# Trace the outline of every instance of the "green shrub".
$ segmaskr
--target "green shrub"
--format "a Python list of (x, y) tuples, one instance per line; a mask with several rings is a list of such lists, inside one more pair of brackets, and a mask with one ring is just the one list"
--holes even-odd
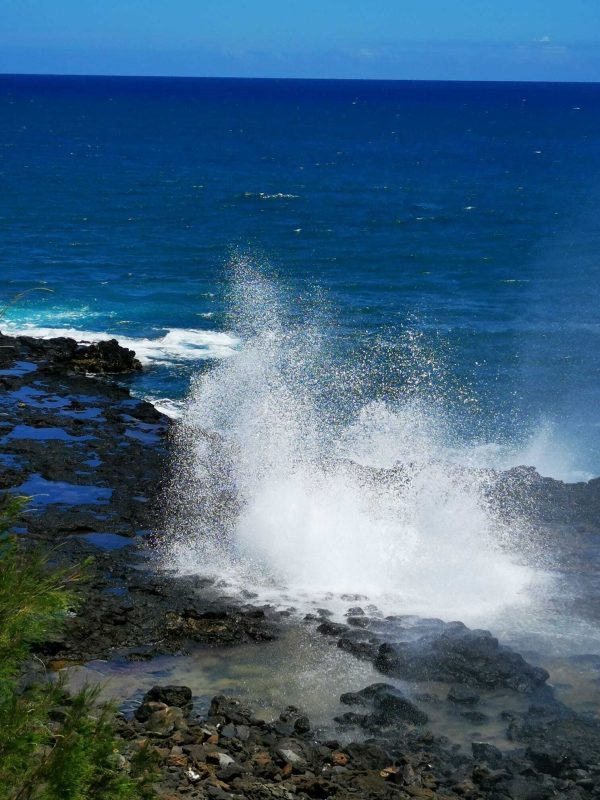
[(129, 800), (151, 797), (149, 764), (142, 753), (132, 760), (128, 772), (123, 769), (127, 762), (120, 755), (112, 706), (98, 703), (98, 689), (88, 687), (75, 694), (69, 694), (63, 681), (46, 678), (32, 682), (24, 676), (31, 657), (31, 647), (57, 632), (76, 601), (74, 586), (82, 577), (81, 569), (50, 568), (47, 555), (37, 548), (24, 546), (8, 532), (24, 508), (25, 499), (3, 496), (0, 500), (0, 800)]
[(13, 677), (21, 668), (31, 645), (43, 639), (60, 627), (68, 610), (74, 605), (75, 599), (70, 587), (81, 577), (78, 570), (49, 570), (46, 556), (39, 548), (25, 548), (20, 546), (16, 538), (10, 535), (9, 530), (23, 509), (26, 500), (5, 494), (0, 500), (0, 680)]

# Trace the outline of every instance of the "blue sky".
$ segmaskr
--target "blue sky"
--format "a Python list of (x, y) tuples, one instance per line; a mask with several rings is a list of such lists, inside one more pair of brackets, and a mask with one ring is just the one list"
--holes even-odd
[(154, 75), (422, 79), (553, 80), (600, 81), (600, 0), (0, 0), (0, 72)]

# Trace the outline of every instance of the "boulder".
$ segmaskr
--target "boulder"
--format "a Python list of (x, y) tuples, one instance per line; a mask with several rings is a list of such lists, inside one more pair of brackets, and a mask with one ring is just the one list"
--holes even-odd
[(356, 705), (364, 707), (373, 712), (366, 718), (356, 715), (352, 717), (344, 715), (348, 723), (352, 722), (363, 725), (366, 720), (371, 728), (374, 724), (383, 726), (399, 722), (406, 722), (418, 725), (425, 724), (428, 719), (427, 715), (413, 703), (405, 697), (403, 693), (391, 684), (383, 683), (375, 683), (358, 692), (352, 693), (346, 693), (340, 696), (340, 701), (347, 705)]
[(240, 701), (235, 698), (227, 697), (223, 695), (218, 695), (213, 698), (210, 706), (208, 714), (209, 719), (215, 719), (222, 723), (231, 723), (234, 725), (251, 725), (253, 721), (253, 712), (245, 705)]
[(186, 715), (192, 710), (192, 693), (190, 688), (184, 686), (168, 685), (162, 686), (156, 685), (146, 692), (139, 707), (136, 710), (134, 716), (138, 721), (145, 722), (150, 719), (158, 712), (168, 711), (171, 709), (176, 709)]
[(407, 680), (434, 681), (462, 684), (471, 687), (485, 689), (506, 688), (521, 692), (531, 691), (544, 685), (549, 676), (544, 669), (530, 665), (522, 656), (499, 643), (487, 630), (471, 630), (465, 627), (446, 626), (440, 634), (421, 637), (415, 641), (381, 644), (375, 664), (381, 672)]
[(79, 346), (71, 360), (71, 364), (76, 371), (101, 374), (116, 374), (140, 371), (142, 366), (132, 350), (121, 346), (116, 339), (101, 341), (95, 344)]
[(164, 685), (166, 686), (155, 685), (145, 694), (142, 702), (160, 702), (170, 706), (174, 706), (185, 709), (191, 708), (192, 698), (192, 692), (189, 687), (176, 685)]

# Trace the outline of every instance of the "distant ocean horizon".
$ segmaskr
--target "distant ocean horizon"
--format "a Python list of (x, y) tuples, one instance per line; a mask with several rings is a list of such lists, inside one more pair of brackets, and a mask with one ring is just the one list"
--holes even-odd
[(245, 347), (239, 281), (249, 282), (243, 303), (258, 302), (252, 288), (253, 275), (269, 283), (286, 314), (285, 325), (310, 324), (319, 330), (328, 361), (340, 365), (339, 376), (349, 375), (348, 365), (362, 365), (369, 378), (346, 412), (351, 415), (362, 402), (396, 403), (405, 391), (436, 400), (450, 458), (459, 453), (482, 466), (507, 467), (525, 463), (555, 477), (576, 481), (600, 475), (600, 214), (600, 83), (474, 82), (0, 75), (0, 269), (3, 306), (20, 293), (40, 286), (9, 307), (0, 321), (2, 331), (93, 339), (115, 337), (136, 350), (147, 368), (131, 389), (176, 416), (194, 376)]
[(114, 73), (46, 72), (0, 72), (0, 78), (69, 78), (104, 79), (166, 80), (219, 81), (284, 81), (341, 83), (342, 82), (367, 83), (413, 83), (474, 84), (533, 85), (598, 85), (600, 81), (593, 80), (533, 80), (523, 79), (505, 80), (492, 78), (476, 80), (470, 79), (392, 78), (330, 77), (268, 76), (184, 75), (164, 74)]

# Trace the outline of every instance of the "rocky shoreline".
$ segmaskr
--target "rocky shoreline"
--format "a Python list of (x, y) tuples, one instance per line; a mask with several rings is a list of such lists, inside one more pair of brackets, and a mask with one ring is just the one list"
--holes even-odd
[[(337, 691), (346, 710), (333, 721), (340, 738), (323, 740), (301, 709), (287, 708), (272, 722), (262, 720), (237, 699), (215, 697), (206, 716), (198, 715), (190, 688), (159, 685), (147, 694), (131, 719), (121, 714), (118, 731), (124, 743), (123, 765), (146, 741), (161, 768), (156, 790), (161, 798), (358, 798), (411, 797), (518, 799), (600, 797), (600, 726), (597, 720), (579, 715), (557, 700), (546, 673), (484, 631), (469, 630), (460, 622), (384, 616), (360, 597), (350, 598), (344, 623), (331, 620), (325, 609), (296, 620), (286, 611), (227, 596), (224, 588), (205, 578), (174, 578), (157, 571), (149, 541), (160, 532), (162, 495), (166, 481), (171, 421), (148, 403), (132, 396), (125, 383), (140, 367), (134, 355), (114, 341), (82, 346), (69, 339), (42, 340), (0, 335), (0, 489), (33, 496), (31, 512), (24, 518), (20, 532), (55, 548), (53, 558), (73, 563), (94, 555), (80, 607), (61, 636), (45, 643), (38, 654), (52, 669), (119, 656), (135, 662), (200, 647), (259, 646), (278, 637), (287, 626), (300, 624), (353, 657), (371, 663), (383, 679), (357, 692)], [(548, 539), (558, 541), (568, 528), (575, 540), (600, 533), (600, 481), (570, 485), (541, 478), (533, 470), (506, 472), (497, 504), (507, 512), (521, 504)], [(507, 703), (500, 717), (507, 738), (502, 750), (474, 735), (470, 753), (428, 729), (429, 718), (440, 706), (471, 724), (474, 732), (496, 711), (491, 700)], [(432, 690), (407, 693), (390, 681), (397, 679), (413, 686), (426, 683)]]

